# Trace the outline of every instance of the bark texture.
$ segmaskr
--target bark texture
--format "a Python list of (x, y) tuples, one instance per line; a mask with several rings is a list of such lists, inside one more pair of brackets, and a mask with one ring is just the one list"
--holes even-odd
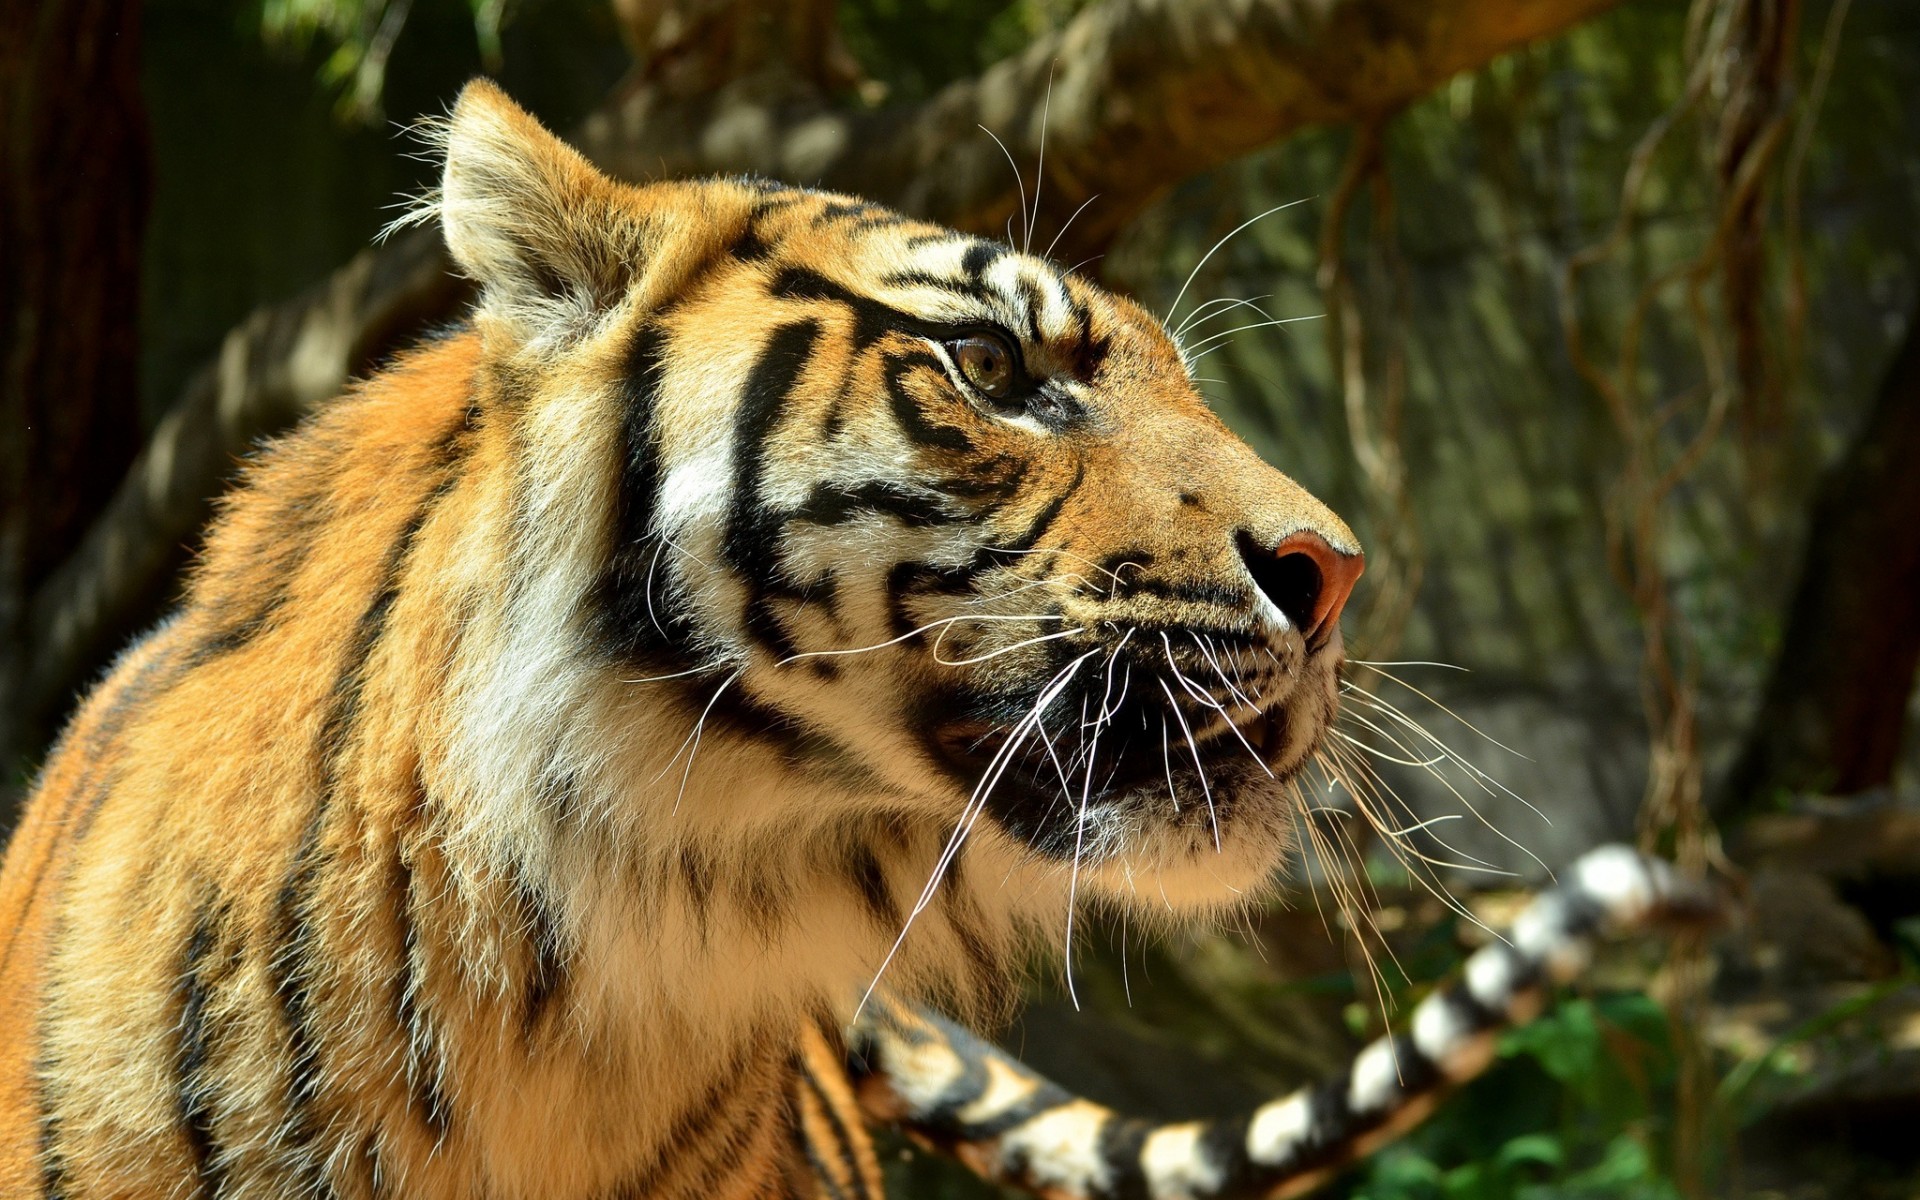
[[(1045, 143), (1046, 184), (1032, 246), (1044, 248), (1080, 204), (1097, 196), (1060, 240), (1054, 256), (1069, 264), (1100, 252), (1118, 231), (1171, 185), (1312, 125), (1362, 120), (1399, 108), (1455, 75), (1612, 8), (1619, 0), (1106, 0), (1023, 52), (912, 107), (862, 108), (855, 100), (858, 78), (838, 39), (829, 0), (616, 0), (616, 10), (642, 65), (574, 139), (601, 167), (630, 180), (737, 171), (854, 192), (966, 231), (1022, 236), (1020, 188), (1001, 148), (978, 127), (995, 131), (1031, 185)], [(163, 603), (187, 546), (239, 454), (337, 392), (348, 378), (426, 324), (452, 316), (465, 296), (433, 234), (405, 237), (366, 253), (306, 297), (258, 313), (228, 337), (218, 359), (203, 369), (121, 484), (109, 510), (35, 597), (27, 626), (35, 660), (14, 702), (40, 726), (64, 707), (75, 685)]]
[(28, 605), (118, 487), (140, 443), (137, 328), (141, 242), (148, 201), (148, 142), (138, 73), (139, 7), (137, 0), (51, 0), (0, 6), (0, 576), (0, 796), (17, 756), (40, 742), (77, 679), (65, 675), (23, 708), (18, 700), (22, 675), (38, 645), (26, 631)]
[(1920, 469), (1920, 318), (1916, 313), (1866, 419), (1845, 453), (1824, 473), (1813, 504), (1807, 547), (1780, 648), (1763, 703), (1725, 790), (1725, 804), (1733, 809), (1761, 807), (1787, 793), (1853, 794), (1890, 785), (1899, 756), (1920, 649)]

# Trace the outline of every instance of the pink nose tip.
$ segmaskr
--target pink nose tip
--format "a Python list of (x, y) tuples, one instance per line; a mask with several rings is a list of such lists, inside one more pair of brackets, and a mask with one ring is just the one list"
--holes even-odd
[(1310, 646), (1321, 645), (1337, 625), (1343, 609), (1364, 569), (1364, 554), (1340, 552), (1316, 532), (1302, 529), (1286, 537), (1268, 555), (1252, 553), (1250, 547), (1243, 547), (1253, 578), (1270, 600), (1300, 630)]

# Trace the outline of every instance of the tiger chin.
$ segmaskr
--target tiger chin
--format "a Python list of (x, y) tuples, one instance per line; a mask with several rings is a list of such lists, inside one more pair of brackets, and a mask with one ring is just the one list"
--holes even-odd
[(846, 197), (740, 178), (627, 186), (601, 176), (487, 83), (472, 84), (439, 132), (445, 177), (424, 210), (479, 293), (470, 321), (400, 358), (259, 455), (222, 506), (177, 614), (133, 647), (90, 694), (47, 763), (1, 875), (0, 1195), (99, 1196), (747, 1196), (815, 1194), (818, 1097), (795, 1099), (796, 1066), (847, 1023), (872, 984), (976, 1014), (1001, 1009), (1027, 946), (1060, 935), (1069, 905), (1095, 899), (1160, 914), (1239, 904), (1274, 872), (1296, 815), (1291, 783), (1334, 717), (1342, 652), (1337, 619), (1364, 561), (1345, 523), (1234, 437), (1204, 405), (1178, 342), (1143, 309), (1047, 262)]

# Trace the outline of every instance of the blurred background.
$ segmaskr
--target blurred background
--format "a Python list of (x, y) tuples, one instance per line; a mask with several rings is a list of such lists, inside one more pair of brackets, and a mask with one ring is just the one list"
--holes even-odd
[[(1346, 514), (1369, 547), (1369, 570), (1347, 619), (1353, 691), (1284, 902), (1234, 927), (1167, 941), (1100, 924), (1075, 949), (1076, 1007), (1057, 961), (1034, 964), (1031, 1007), (1006, 1042), (1070, 1086), (1147, 1115), (1219, 1114), (1327, 1071), (1446, 973), (1522, 889), (1602, 839), (1632, 839), (1727, 881), (1744, 915), (1719, 938), (1610, 958), (1592, 987), (1504, 1044), (1499, 1066), (1417, 1134), (1349, 1174), (1332, 1194), (1363, 1197), (1920, 1197), (1920, 811), (1913, 799), (1920, 576), (1920, 8), (1907, 0), (122, 0), (118, 0), (40, 0), (0, 15), (0, 829), (79, 690), (171, 602), (211, 503), (240, 456), (434, 325), (457, 319), (467, 296), (430, 230), (375, 237), (434, 170), (403, 131), (483, 71), (611, 172), (634, 179), (739, 170), (853, 191), (956, 226), (1032, 245), (1185, 324), (1210, 400), (1264, 454)], [(981, 1195), (956, 1169), (897, 1145), (890, 1167), (903, 1196)]]

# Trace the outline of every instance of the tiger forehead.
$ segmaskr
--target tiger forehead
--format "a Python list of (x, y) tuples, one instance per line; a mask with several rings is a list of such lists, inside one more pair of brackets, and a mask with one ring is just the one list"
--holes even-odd
[(903, 216), (885, 207), (838, 195), (790, 191), (760, 201), (741, 240), (754, 258), (802, 256), (819, 272), (825, 263), (837, 284), (875, 302), (931, 322), (954, 325), (977, 323), (997, 325), (1038, 351), (1059, 350), (1064, 365), (1098, 359), (1109, 341), (1121, 338), (1155, 358), (1177, 364), (1177, 354), (1156, 321), (1135, 306), (1041, 257), (997, 243)]

